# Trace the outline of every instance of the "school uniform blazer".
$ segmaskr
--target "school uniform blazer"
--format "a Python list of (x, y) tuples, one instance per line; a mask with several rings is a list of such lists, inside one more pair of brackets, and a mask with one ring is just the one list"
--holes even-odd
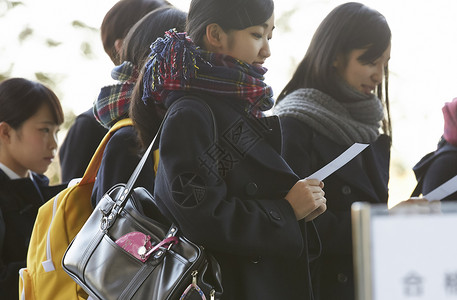
[[(211, 114), (202, 103), (194, 99), (186, 98), (170, 108), (170, 112), (164, 124), (160, 141), (160, 160), (155, 185), (155, 196), (162, 212), (177, 223), (184, 234), (191, 240), (206, 247), (217, 259), (221, 267), (224, 291), (223, 300), (261, 299), (266, 300), (291, 299), (313, 299), (308, 266), (307, 229), (311, 224), (297, 221), (292, 208), (284, 197), (298, 179), (280, 155), (281, 145), (281, 133), (277, 117), (257, 119), (248, 116), (243, 108), (245, 104), (235, 99), (213, 98), (209, 97), (204, 100), (211, 106), (216, 122), (216, 137), (214, 133)], [(166, 103), (168, 107), (175, 99), (169, 97)]]
[[(92, 204), (95, 207), (106, 192), (118, 183), (126, 183), (141, 159), (138, 141), (136, 132), (133, 126), (127, 126), (121, 128), (115, 132), (106, 145), (101, 163), (94, 185), (91, 198)], [(141, 186), (147, 189), (151, 194), (153, 193), (154, 181), (155, 178), (153, 160), (148, 160), (144, 166), (134, 186), (134, 187)]]
[[(313, 266), (313, 273), (317, 272), (321, 275), (313, 274), (313, 283), (320, 292), (320, 299), (328, 300), (333, 299), (354, 299), (354, 291), (351, 220), (351, 205), (355, 202), (360, 201), (374, 203), (387, 203), (388, 197), (389, 164), (390, 160), (390, 138), (382, 134), (378, 139), (355, 158), (333, 174), (324, 180), (324, 189), (327, 202), (327, 211), (314, 220), (322, 243), (322, 255)], [(283, 149), (284, 157), (294, 171), (302, 178), (310, 175), (334, 159), (349, 147), (337, 144), (312, 129), (303, 122), (293, 117), (281, 117), (281, 122), (283, 129)]]
[(0, 170), (0, 289), (2, 299), (18, 299), (18, 293), (19, 269), (26, 266), (26, 257), (32, 231), (39, 207), (46, 201), (50, 199), (65, 187), (65, 185), (49, 186), (49, 181), (46, 176), (33, 173), (33, 177), (36, 184), (29, 178), (23, 178), (15, 180), (11, 180), (4, 172)]

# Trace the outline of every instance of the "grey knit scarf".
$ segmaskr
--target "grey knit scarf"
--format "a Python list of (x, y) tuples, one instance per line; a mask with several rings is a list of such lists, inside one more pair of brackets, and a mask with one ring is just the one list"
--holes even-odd
[(376, 140), (379, 135), (380, 121), (384, 118), (383, 108), (380, 100), (374, 95), (366, 95), (352, 90), (346, 92), (352, 96), (353, 101), (349, 101), (339, 102), (328, 95), (318, 90), (309, 88), (302, 88), (291, 93), (281, 100), (275, 107), (273, 113), (280, 116), (288, 116), (293, 117), (303, 122), (321, 134), (329, 138), (338, 144), (348, 146), (356, 142), (361, 143), (370, 143)]

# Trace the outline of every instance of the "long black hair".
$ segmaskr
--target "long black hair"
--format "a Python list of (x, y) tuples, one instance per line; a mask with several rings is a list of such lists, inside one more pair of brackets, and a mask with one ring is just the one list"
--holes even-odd
[(102, 22), (100, 29), (101, 38), (105, 52), (107, 53), (115, 65), (122, 63), (116, 50), (115, 43), (118, 39), (123, 40), (133, 25), (134, 25), (144, 16), (148, 13), (158, 8), (170, 5), (169, 1), (163, 0), (120, 0), (107, 12)]
[[(295, 90), (301, 88), (313, 88), (321, 91), (338, 100), (338, 76), (333, 65), (338, 56), (347, 57), (352, 50), (359, 49), (368, 49), (359, 59), (363, 63), (369, 63), (374, 61), (382, 55), (391, 43), (391, 31), (384, 16), (377, 11), (360, 3), (351, 2), (340, 5), (331, 11), (319, 26), (314, 35), (307, 51), (291, 79), (278, 96), (277, 102)], [(391, 136), (391, 128), (388, 95), (388, 70), (386, 67), (384, 81), (377, 86), (377, 95), (382, 102), (387, 113), (382, 126), (384, 133)]]
[(178, 31), (185, 31), (187, 13), (170, 6), (170, 7), (160, 8), (149, 13), (134, 26), (127, 35), (121, 50), (121, 59), (131, 61), (138, 69), (143, 69), (140, 73), (132, 94), (129, 114), (133, 121), (142, 148), (147, 147), (157, 131), (161, 121), (162, 117), (156, 106), (152, 103), (149, 105), (145, 105), (142, 100), (143, 87), (143, 83), (142, 79), (144, 70), (144, 65), (147, 61), (151, 51), (149, 46), (158, 38), (163, 36), (166, 30), (174, 28)]
[(60, 102), (57, 96), (52, 90), (40, 83), (23, 78), (10, 78), (0, 83), (0, 122), (5, 122), (14, 129), (19, 129), (25, 121), (32, 117), (45, 103), (49, 107), (55, 123), (58, 125), (62, 124), (64, 120), (64, 116)]
[(152, 11), (147, 14), (130, 29), (123, 42), (122, 48), (120, 50), (120, 58), (121, 62), (128, 61), (139, 68), (143, 66), (147, 59), (150, 52), (150, 45), (158, 38), (163, 36), (166, 31), (172, 28), (175, 28), (179, 31), (184, 31), (186, 22), (187, 15), (188, 14), (172, 6), (166, 6)]

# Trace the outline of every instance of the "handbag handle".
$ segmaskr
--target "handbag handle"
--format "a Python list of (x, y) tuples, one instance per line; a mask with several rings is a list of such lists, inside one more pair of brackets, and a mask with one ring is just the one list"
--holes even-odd
[(118, 215), (122, 210), (125, 205), (127, 200), (131, 193), (133, 189), (133, 187), (141, 172), (145, 163), (149, 157), (152, 150), (156, 143), (156, 141), (160, 134), (164, 123), (172, 107), (183, 100), (192, 99), (197, 101), (204, 105), (209, 112), (211, 116), (213, 125), (213, 139), (215, 143), (217, 140), (217, 131), (216, 122), (213, 111), (207, 103), (203, 100), (197, 97), (187, 95), (182, 97), (174, 102), (172, 104), (168, 109), (164, 117), (161, 122), (157, 132), (142, 157), (126, 184), (124, 188), (120, 193), (120, 196), (115, 199), (115, 203), (109, 213), (103, 218), (101, 226), (102, 230), (108, 230), (114, 223)]

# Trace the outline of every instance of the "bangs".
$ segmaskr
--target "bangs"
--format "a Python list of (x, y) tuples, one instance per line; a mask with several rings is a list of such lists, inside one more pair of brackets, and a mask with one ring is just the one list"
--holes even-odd
[(367, 49), (367, 51), (357, 59), (363, 63), (369, 63), (374, 61), (380, 57), (388, 47), (391, 41), (390, 36), (386, 36), (382, 38), (384, 39), (377, 39), (368, 44), (367, 43), (365, 47), (360, 47)]
[[(241, 0), (237, 2), (229, 2), (231, 7), (225, 11), (221, 11), (220, 18), (216, 22), (225, 30), (241, 30), (252, 26), (256, 26), (262, 24), (268, 20), (273, 14), (274, 10), (274, 5), (273, 1), (269, 0), (253, 0), (245, 1)], [(231, 17), (227, 17), (228, 14)]]
[(58, 98), (54, 92), (48, 88), (40, 84), (36, 84), (35, 88), (36, 98), (39, 105), (45, 104), (49, 107), (55, 123), (58, 125), (62, 124), (64, 120), (64, 116), (62, 108), (60, 102)]
[(380, 57), (389, 46), (391, 42), (391, 32), (389, 27), (385, 19), (382, 15), (378, 15), (367, 22), (357, 39), (354, 43), (355, 49), (368, 49), (365, 53), (358, 58), (360, 62), (365, 63), (369, 63), (374, 61)]

